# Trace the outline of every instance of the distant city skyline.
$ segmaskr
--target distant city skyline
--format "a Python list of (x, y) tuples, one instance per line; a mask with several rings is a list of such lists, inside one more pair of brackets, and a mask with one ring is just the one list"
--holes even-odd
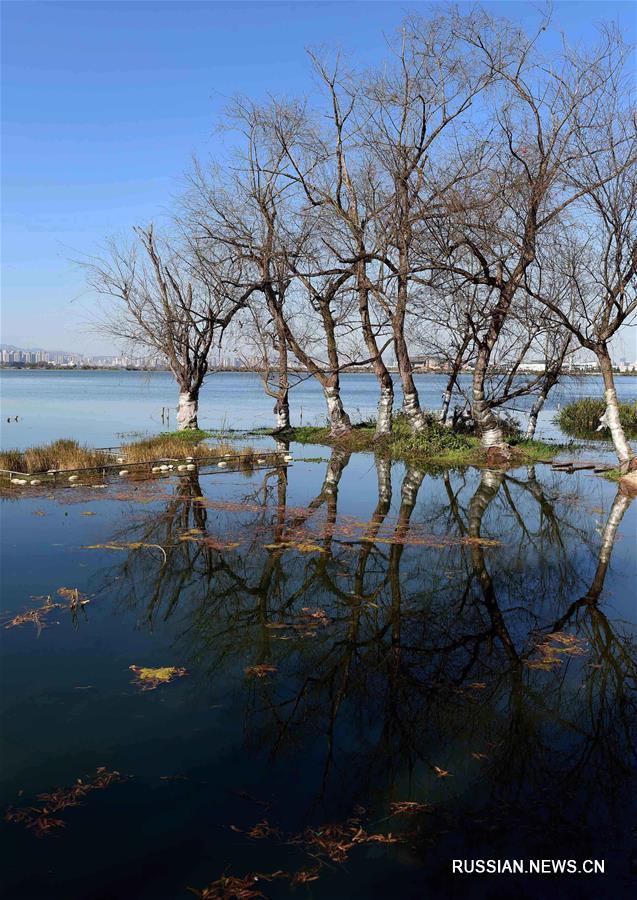
[[(97, 368), (128, 368), (167, 369), (167, 360), (153, 359), (148, 356), (129, 354), (94, 354), (56, 350), (49, 350), (39, 347), (17, 347), (3, 342), (0, 346), (0, 362), (1, 366), (46, 365), (75, 367), (80, 366), (91, 366)], [(246, 356), (238, 356), (234, 353), (215, 350), (210, 355), (211, 370), (218, 369), (242, 369), (251, 370), (258, 369), (261, 364), (261, 359), (251, 359)], [(598, 363), (594, 358), (586, 359), (579, 351), (565, 363), (563, 371), (567, 374), (574, 371), (598, 370)], [(445, 371), (446, 367), (441, 361), (441, 357), (427, 356), (413, 362), (418, 371)], [(613, 361), (616, 368), (621, 372), (637, 372), (637, 359), (633, 357), (617, 357)], [(542, 372), (545, 367), (545, 362), (537, 357), (529, 357), (521, 367), (522, 372)], [(394, 369), (395, 361), (388, 353), (387, 363)], [(463, 371), (471, 371), (471, 367), (465, 367)], [(367, 365), (361, 368), (371, 368)]]

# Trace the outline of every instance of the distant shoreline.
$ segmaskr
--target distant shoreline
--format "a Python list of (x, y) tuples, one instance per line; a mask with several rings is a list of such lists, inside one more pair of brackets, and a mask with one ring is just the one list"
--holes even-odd
[[(0, 372), (36, 372), (40, 373), (51, 372), (118, 374), (125, 372), (133, 372), (143, 374), (170, 374), (170, 370), (158, 368), (75, 367), (63, 366), (0, 365)], [(211, 370), (210, 376), (217, 374), (240, 374), (261, 376), (263, 371), (256, 369), (234, 368), (227, 368)], [(592, 370), (588, 371), (566, 371), (561, 373), (564, 378), (578, 378), (596, 376), (601, 376), (601, 370)], [(340, 377), (351, 375), (367, 375), (375, 377), (373, 371), (367, 368), (350, 368), (340, 372)], [(443, 370), (435, 370), (431, 369), (421, 370), (416, 368), (412, 373), (416, 376), (443, 376), (449, 374)], [(637, 371), (631, 372), (614, 371), (614, 376), (619, 377), (637, 377)], [(290, 374), (311, 376), (306, 370), (289, 368)], [(538, 371), (524, 370), (519, 370), (516, 375), (538, 375)], [(392, 375), (398, 375), (398, 369), (389, 366), (389, 370)], [(464, 371), (459, 374), (465, 376), (472, 376), (472, 371)], [(497, 371), (492, 375), (501, 375), (509, 373)]]

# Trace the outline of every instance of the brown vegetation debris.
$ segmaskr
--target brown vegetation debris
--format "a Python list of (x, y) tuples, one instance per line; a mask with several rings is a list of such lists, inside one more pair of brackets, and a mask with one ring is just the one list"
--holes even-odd
[(235, 540), (219, 540), (207, 534), (200, 529), (192, 528), (182, 533), (178, 539), (182, 542), (192, 542), (197, 543), (219, 552), (235, 549), (241, 545), (241, 541)]
[(244, 670), (245, 675), (249, 677), (255, 677), (260, 679), (264, 678), (268, 675), (277, 671), (277, 666), (266, 664), (260, 664), (247, 667)]
[(62, 587), (57, 589), (57, 594), (69, 601), (68, 606), (72, 611), (76, 611), (90, 602), (90, 598), (81, 592), (76, 588), (70, 588)]
[(308, 607), (303, 607), (294, 620), (287, 622), (277, 622), (267, 623), (266, 627), (271, 629), (282, 630), (287, 630), (287, 634), (276, 636), (281, 640), (288, 640), (294, 636), (303, 638), (306, 637), (315, 637), (319, 628), (330, 625), (332, 621), (325, 611), (319, 608), (315, 609)]
[(369, 833), (363, 828), (360, 817), (356, 816), (349, 819), (343, 824), (336, 823), (324, 825), (317, 829), (307, 828), (302, 834), (291, 837), (288, 843), (295, 844), (303, 844), (307, 852), (314, 856), (323, 856), (335, 863), (342, 863), (346, 861), (351, 851), (355, 846), (366, 843), (399, 843), (403, 838), (391, 833), (385, 834)]
[(266, 819), (252, 826), (250, 829), (242, 829), (237, 826), (233, 825), (230, 826), (231, 830), (240, 833), (244, 833), (249, 837), (256, 840), (280, 836), (280, 830), (274, 826), (271, 825)]
[(317, 866), (312, 868), (304, 870), (301, 870), (291, 875), (291, 884), (293, 887), (301, 884), (305, 884), (317, 880), (320, 876), (320, 868)]
[(254, 898), (265, 898), (266, 896), (257, 886), (260, 881), (271, 881), (277, 878), (290, 878), (289, 873), (280, 870), (270, 873), (251, 873), (241, 878), (234, 876), (223, 876), (210, 885), (202, 889), (189, 887), (188, 890), (201, 900), (254, 900)]
[(425, 812), (429, 808), (426, 804), (416, 801), (397, 801), (390, 804), (390, 813), (392, 816), (397, 815), (413, 815)]
[[(44, 599), (44, 603), (39, 607), (16, 615), (10, 621), (6, 623), (4, 627), (8, 629), (28, 623), (33, 623), (36, 627), (38, 635), (47, 623), (45, 619), (50, 613), (56, 609), (66, 608), (66, 604), (53, 601), (50, 595)], [(31, 599), (43, 599), (44, 598), (34, 598)]]
[(53, 830), (65, 827), (65, 820), (52, 816), (70, 807), (80, 806), (84, 797), (91, 791), (104, 789), (115, 783), (123, 781), (127, 778), (116, 771), (110, 771), (105, 767), (98, 767), (95, 773), (86, 780), (78, 778), (72, 788), (59, 788), (49, 793), (38, 794), (37, 799), (42, 805), (17, 808), (11, 807), (6, 810), (5, 817), (6, 821), (21, 824), (30, 830), (39, 838), (44, 836)]
[(561, 666), (565, 657), (585, 655), (587, 645), (584, 640), (574, 635), (563, 632), (555, 632), (547, 635), (542, 635), (537, 638), (532, 652), (538, 652), (537, 658), (524, 660), (529, 669), (535, 669), (548, 671)]
[(327, 553), (326, 549), (315, 542), (308, 540), (286, 540), (275, 543), (265, 544), (263, 549), (280, 550), (294, 550), (300, 553)]

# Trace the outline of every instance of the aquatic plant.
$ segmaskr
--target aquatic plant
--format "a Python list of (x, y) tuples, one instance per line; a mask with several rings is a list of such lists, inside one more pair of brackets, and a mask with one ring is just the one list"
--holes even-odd
[(112, 456), (108, 452), (82, 445), (78, 441), (67, 439), (59, 439), (47, 445), (34, 446), (23, 450), (12, 450), (0, 451), (0, 468), (15, 472), (34, 473), (39, 473), (51, 470), (70, 471), (86, 467), (97, 467), (113, 463)]
[[(569, 434), (586, 436), (590, 437), (598, 430), (601, 418), (607, 409), (604, 399), (588, 398), (579, 399), (564, 405), (557, 415), (555, 420), (562, 430)], [(619, 403), (619, 416), (622, 427), (632, 434), (637, 434), (637, 401)], [(600, 437), (606, 437), (608, 432), (603, 430), (598, 433)]]
[(155, 668), (132, 665), (128, 667), (135, 675), (134, 683), (143, 691), (153, 690), (161, 685), (166, 684), (175, 679), (186, 675), (186, 669), (172, 666), (167, 666)]

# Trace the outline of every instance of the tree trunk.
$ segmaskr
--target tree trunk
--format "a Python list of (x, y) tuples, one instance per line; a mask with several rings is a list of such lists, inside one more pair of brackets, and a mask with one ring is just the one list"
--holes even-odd
[(632, 501), (631, 497), (623, 493), (620, 488), (615, 498), (602, 533), (602, 542), (598, 557), (598, 563), (594, 578), (586, 596), (587, 600), (597, 602), (601, 593), (609, 564), (617, 530), (625, 513)]
[(275, 412), (277, 416), (277, 430), (290, 430), (289, 393), (288, 352), (284, 328), (282, 327), (281, 317), (276, 317), (277, 335), (278, 365), (278, 378), (279, 382), (278, 389), (279, 393), (275, 408)]
[(338, 383), (324, 385), (324, 394), (327, 406), (329, 424), (331, 437), (340, 437), (347, 434), (351, 431), (351, 422), (343, 406), (340, 393), (340, 387)]
[(494, 462), (504, 461), (510, 457), (510, 450), (505, 441), (503, 429), (501, 424), (486, 401), (485, 394), (485, 382), (490, 353), (487, 345), (483, 343), (479, 348), (473, 375), (472, 390), (472, 414), (479, 433), (482, 447), (486, 450)]
[(441, 412), (441, 423), (447, 426), (447, 420), (450, 404), (454, 389), (462, 364), (464, 358), (464, 354), (469, 343), (469, 335), (467, 335), (457, 350), (443, 397)]
[(274, 409), (277, 419), (276, 431), (286, 431), (290, 430), (290, 416), (288, 396), (288, 391), (286, 387), (281, 396), (278, 397)]
[(615, 385), (610, 356), (605, 342), (595, 347), (595, 352), (599, 362), (603, 378), (606, 409), (600, 421), (600, 427), (609, 427), (614, 448), (618, 458), (620, 471), (625, 474), (636, 467), (635, 455), (626, 438), (620, 421), (619, 406)]
[(443, 400), (441, 408), (441, 416), (440, 418), (441, 424), (446, 425), (450, 403), (456, 379), (456, 375), (452, 374), (449, 379), (443, 396)]
[(538, 418), (550, 391), (558, 381), (559, 373), (549, 373), (544, 381), (543, 385), (539, 394), (532, 406), (527, 427), (526, 438), (533, 439), (535, 434)]
[(391, 376), (389, 376), (389, 380), (391, 387), (381, 382), (380, 395), (378, 405), (378, 412), (375, 436), (376, 439), (391, 435), (392, 427), (392, 417), (394, 398), (393, 383), (391, 383)]
[[(357, 274), (358, 284), (359, 311), (365, 344), (372, 360), (373, 371), (379, 383), (380, 391), (375, 438), (381, 438), (387, 436), (391, 433), (394, 396), (393, 380), (380, 353), (371, 320), (369, 308), (369, 292), (368, 288), (365, 261), (360, 261)], [(359, 252), (363, 251), (364, 247), (360, 247)]]
[(343, 436), (351, 431), (351, 422), (343, 406), (340, 394), (340, 383), (338, 373), (338, 354), (332, 318), (328, 302), (322, 301), (321, 306), (321, 312), (325, 329), (328, 354), (328, 358), (331, 368), (330, 372), (321, 369), (311, 357), (305, 352), (292, 332), (287, 321), (280, 315), (280, 320), (287, 344), (297, 358), (319, 382), (322, 386), (327, 406), (328, 418), (330, 425), (330, 436), (335, 437)]
[(398, 203), (398, 261), (396, 309), (392, 319), (392, 325), (396, 358), (403, 389), (403, 410), (411, 429), (416, 432), (424, 429), (427, 423), (420, 406), (418, 393), (413, 378), (413, 368), (405, 337), (405, 318), (409, 297), (409, 284), (410, 262), (409, 254), (412, 238), (410, 219), (410, 208), (408, 178), (404, 173), (397, 180), (395, 186)]
[(402, 384), (403, 396), (403, 410), (409, 424), (413, 431), (419, 431), (425, 428), (427, 424), (425, 416), (420, 406), (419, 397), (413, 378), (413, 369), (404, 335), (404, 321), (394, 323), (394, 343), (398, 368)]
[(199, 390), (184, 389), (180, 391), (177, 415), (178, 430), (198, 429), (198, 408)]

